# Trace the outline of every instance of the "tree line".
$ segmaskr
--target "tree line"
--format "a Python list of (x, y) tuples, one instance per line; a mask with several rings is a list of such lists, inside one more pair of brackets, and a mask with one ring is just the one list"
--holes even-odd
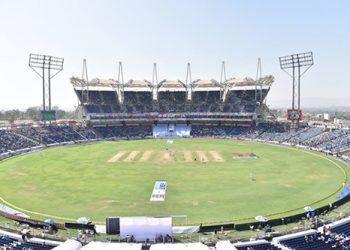
[[(0, 111), (0, 120), (7, 121), (11, 122), (12, 123), (16, 120), (27, 120), (40, 121), (41, 117), (41, 108), (39, 107), (30, 107), (23, 111), (18, 109)], [(78, 110), (69, 111), (63, 110), (56, 106), (52, 109), (56, 111), (56, 118), (57, 120), (64, 119), (78, 119)]]

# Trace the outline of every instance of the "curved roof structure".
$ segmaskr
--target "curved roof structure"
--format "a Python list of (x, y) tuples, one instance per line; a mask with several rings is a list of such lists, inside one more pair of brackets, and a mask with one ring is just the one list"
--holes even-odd
[(95, 78), (88, 82), (88, 85), (85, 80), (77, 77), (71, 77), (70, 82), (71, 80), (71, 84), (75, 87), (89, 86), (104, 87), (116, 87), (121, 84), (117, 81), (113, 79), (103, 79)]
[(219, 82), (214, 79), (207, 80), (201, 79), (196, 79), (198, 80), (194, 80), (191, 84), (192, 88), (203, 87), (203, 88), (210, 87), (220, 87), (222, 86)]
[(257, 86), (255, 85), (261, 86), (259, 85), (271, 86), (274, 81), (274, 77), (270, 75), (269, 76), (265, 76), (260, 78), (256, 80), (253, 79), (248, 77), (241, 79), (243, 78), (231, 78), (225, 81), (224, 84), (227, 86), (233, 87), (240, 86)]
[[(270, 87), (274, 81), (274, 77), (272, 75), (268, 75), (255, 80), (249, 77), (243, 78), (231, 78), (227, 80), (221, 84), (217, 80), (213, 79), (208, 80), (206, 79), (198, 79), (191, 82), (189, 86), (180, 80), (167, 80), (165, 79), (158, 83), (157, 89), (162, 90), (162, 89), (185, 90), (189, 87), (193, 89), (200, 88), (219, 88), (230, 87), (228, 88), (237, 87), (246, 87), (259, 86)], [(146, 88), (152, 89), (155, 87), (150, 81), (146, 80), (134, 80), (132, 79), (125, 83), (124, 85), (116, 80), (112, 79), (103, 79), (95, 78), (90, 81), (86, 84), (85, 80), (77, 77), (72, 77), (71, 82), (74, 87), (84, 87), (88, 86), (97, 87), (110, 87), (114, 88), (123, 86), (129, 89)]]
[(147, 80), (131, 80), (133, 79), (129, 80), (129, 81), (125, 83), (124, 87), (132, 88), (133, 87), (138, 88), (142, 87), (146, 87), (153, 88), (152, 83)]
[(159, 82), (158, 87), (158, 89), (165, 88), (183, 88), (184, 90), (187, 89), (186, 84), (179, 80), (168, 80), (164, 79), (163, 81)]

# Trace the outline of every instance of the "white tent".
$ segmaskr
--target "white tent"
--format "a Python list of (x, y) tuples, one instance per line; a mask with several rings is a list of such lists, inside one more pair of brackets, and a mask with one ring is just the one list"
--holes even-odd
[(77, 241), (78, 240), (69, 239), (65, 241), (65, 242), (58, 246), (52, 249), (57, 250), (77, 250), (81, 248), (82, 246), (81, 242)]
[(89, 218), (85, 217), (81, 217), (77, 219), (76, 222), (78, 223), (85, 224), (89, 224), (91, 221)]
[(220, 241), (216, 243), (216, 250), (236, 250), (236, 248), (228, 241)]
[(205, 245), (201, 243), (184, 243), (186, 244), (178, 243), (166, 243), (164, 244), (157, 244), (151, 245), (150, 250), (209, 250), (208, 246)]
[(87, 245), (80, 249), (85, 250), (141, 250), (142, 248), (142, 244), (132, 243), (113, 243), (97, 242), (93, 242), (95, 241), (91, 242)]
[(135, 241), (140, 242), (144, 241), (147, 239), (150, 241), (155, 242), (156, 237), (161, 235), (165, 236), (167, 235), (172, 236), (172, 217), (150, 217), (139, 216), (135, 217), (120, 217), (120, 239), (125, 239), (129, 237), (129, 236), (133, 236)]

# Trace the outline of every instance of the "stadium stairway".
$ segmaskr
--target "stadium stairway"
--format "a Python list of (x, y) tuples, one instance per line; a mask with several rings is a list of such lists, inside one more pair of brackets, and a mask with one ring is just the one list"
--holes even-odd
[(107, 139), (97, 130), (95, 129), (97, 128), (95, 128), (91, 126), (92, 127), (88, 127), (97, 137), (98, 138), (102, 138)]
[(24, 139), (32, 142), (38, 145), (40, 145), (40, 142), (37, 141), (31, 138), (21, 134), (14, 131), (12, 131), (12, 133)]
[(87, 138), (80, 133), (75, 129), (73, 127), (73, 131), (76, 133), (85, 140), (88, 140), (88, 138)]

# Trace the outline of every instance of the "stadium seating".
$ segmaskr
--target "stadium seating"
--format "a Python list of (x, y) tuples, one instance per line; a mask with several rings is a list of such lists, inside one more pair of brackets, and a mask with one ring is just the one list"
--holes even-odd
[(152, 137), (152, 126), (117, 126), (113, 127), (97, 127), (95, 128), (98, 133), (105, 138), (141, 138)]
[(85, 107), (88, 113), (101, 113), (101, 109), (100, 109), (99, 105), (89, 104), (90, 105), (85, 105)]
[(103, 104), (116, 105), (118, 102), (117, 93), (114, 91), (100, 91), (100, 93), (102, 101), (101, 103)]
[(320, 134), (307, 140), (302, 143), (303, 145), (312, 147), (316, 147), (321, 144), (325, 144), (333, 140), (346, 134), (347, 134), (347, 131), (343, 129), (336, 129), (334, 130), (328, 131)]
[(55, 246), (42, 243), (35, 243), (30, 241), (24, 241), (14, 238), (11, 237), (7, 235), (0, 235), (0, 248), (2, 249), (21, 250), (28, 250), (32, 249), (39, 250), (46, 250), (53, 249)]
[(289, 139), (289, 143), (296, 144), (300, 144), (304, 141), (317, 135), (322, 133), (324, 130), (324, 128), (320, 127), (309, 127), (299, 133), (295, 133), (297, 134)]
[[(229, 91), (224, 102), (223, 111), (224, 112), (256, 112), (256, 108), (255, 91), (247, 91), (240, 90), (236, 91)], [(264, 93), (264, 97), (266, 94), (268, 93)]]
[(150, 92), (141, 92), (137, 91), (139, 92), (124, 92), (124, 101), (125, 111), (129, 113), (142, 112), (151, 112), (152, 110), (152, 93)]
[[(182, 112), (186, 111), (187, 93), (185, 90), (171, 91), (159, 91), (157, 100), (158, 106), (153, 105), (152, 91), (125, 91), (123, 95), (124, 97), (124, 102), (120, 105), (116, 91), (105, 91), (89, 90), (88, 103), (86, 94), (82, 100), (82, 91), (78, 90), (75, 90), (77, 97), (83, 104), (88, 114), (89, 113), (101, 113), (126, 112), (130, 113), (141, 112)], [(192, 92), (192, 99), (190, 102), (190, 112), (217, 112), (221, 111), (226, 112), (255, 112), (256, 110), (255, 91), (230, 91), (227, 96), (225, 101), (222, 103), (222, 92), (215, 90), (197, 90)]]
[(220, 91), (194, 91), (192, 95), (191, 111), (194, 112), (216, 112), (221, 111), (221, 109), (220, 105), (221, 101), (220, 99), (221, 95)]
[(81, 127), (77, 126), (73, 127), (67, 126), (49, 126), (45, 127), (24, 127), (11, 131), (4, 130), (0, 130), (0, 141), (3, 140), (7, 142), (1, 143), (2, 146), (10, 145), (6, 149), (6, 151), (11, 150), (15, 150), (23, 148), (36, 146), (40, 144), (50, 145), (50, 144), (66, 142), (75, 141), (96, 139), (97, 137), (95, 133), (92, 130), (85, 127)]
[(275, 246), (268, 242), (264, 243), (252, 244), (243, 245), (245, 246), (234, 245), (237, 250), (278, 250), (282, 249), (276, 246)]
[(341, 249), (349, 249), (349, 243), (350, 245), (349, 238), (343, 233), (329, 233), (331, 232), (324, 233), (318, 232), (314, 230), (309, 230), (302, 232), (298, 233), (274, 238), (274, 242), (283, 246), (285, 246), (291, 249), (309, 250), (316, 249), (322, 250)]
[(231, 138), (266, 141), (277, 143), (285, 143), (294, 144), (328, 153), (346, 152), (338, 155), (346, 160), (350, 158), (350, 130), (346, 129), (336, 129), (331, 131), (327, 131), (322, 127), (308, 127), (297, 130), (290, 130), (288, 125), (276, 123), (261, 123), (256, 126), (231, 126), (221, 125), (213, 123), (212, 125), (192, 125), (182, 124), (172, 125), (176, 130), (169, 132), (168, 125), (145, 125), (141, 126), (138, 124), (131, 125), (121, 124), (118, 126), (98, 126), (93, 129), (88, 127), (76, 126), (57, 126), (35, 127), (21, 127), (8, 130), (0, 130), (0, 154), (38, 146), (81, 141), (88, 140), (95, 140), (99, 138), (114, 138), (118, 139), (139, 138), (166, 137), (208, 137)]
[(98, 138), (96, 134), (90, 129), (87, 129), (86, 127), (76, 126), (78, 127), (73, 127), (73, 130), (80, 135), (83, 139), (90, 140), (96, 139)]
[[(75, 92), (80, 102), (83, 103), (87, 113), (108, 113), (121, 112), (122, 110), (121, 106), (120, 106), (117, 93), (115, 91), (107, 90), (98, 90), (93, 91), (89, 90), (89, 93), (87, 98), (86, 92), (84, 92), (84, 101), (82, 98), (83, 95), (81, 90), (75, 90)], [(84, 103), (86, 102), (88, 97), (88, 102), (89, 103)]]
[(325, 226), (319, 229), (321, 230), (325, 233), (332, 233), (341, 234), (350, 235), (350, 219), (349, 217), (341, 220)]
[(159, 112), (184, 112), (185, 110), (185, 105), (186, 101), (187, 93), (183, 91), (175, 92), (165, 91), (161, 91), (163, 92), (159, 92), (158, 97), (159, 108)]
[(16, 132), (18, 131), (4, 130), (0, 130), (0, 154), (4, 153), (8, 151), (14, 151), (19, 149), (33, 147), (38, 145), (39, 144), (32, 141), (22, 136), (21, 136), (17, 133)]
[(261, 131), (264, 131), (255, 138), (265, 141), (269, 141), (282, 142), (287, 140), (293, 136), (294, 134), (295, 136), (295, 131), (291, 131), (287, 125), (279, 124), (268, 124), (266, 127), (266, 124), (262, 124), (260, 128)]

